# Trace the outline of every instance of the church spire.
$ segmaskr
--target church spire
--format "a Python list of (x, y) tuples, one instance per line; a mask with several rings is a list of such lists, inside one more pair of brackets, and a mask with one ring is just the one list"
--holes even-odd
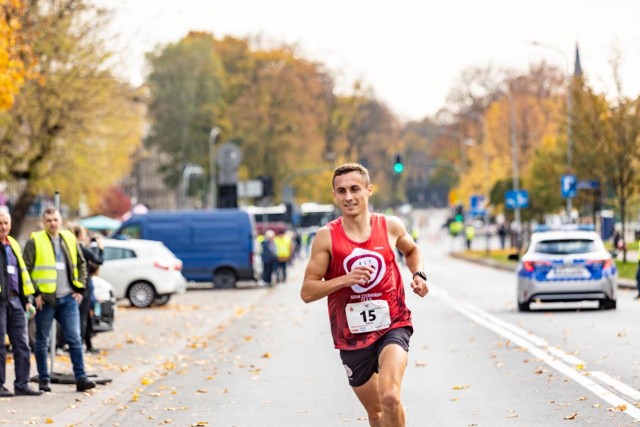
[(575, 54), (574, 75), (574, 76), (578, 77), (582, 77), (583, 73), (580, 60), (579, 48), (577, 43), (576, 42)]

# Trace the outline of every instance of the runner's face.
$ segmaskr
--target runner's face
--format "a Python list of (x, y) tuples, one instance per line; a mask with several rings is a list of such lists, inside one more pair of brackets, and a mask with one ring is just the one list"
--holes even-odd
[(343, 215), (352, 215), (361, 213), (368, 210), (368, 199), (372, 193), (372, 186), (368, 185), (364, 177), (360, 174), (356, 172), (352, 172), (335, 177), (333, 195)]

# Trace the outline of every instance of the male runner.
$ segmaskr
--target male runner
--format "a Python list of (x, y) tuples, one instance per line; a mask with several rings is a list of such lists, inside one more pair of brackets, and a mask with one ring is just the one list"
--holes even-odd
[(335, 169), (333, 177), (333, 196), (343, 215), (319, 230), (313, 242), (311, 256), (307, 266), (300, 296), (307, 303), (328, 297), (330, 321), (335, 347), (339, 350), (351, 386), (366, 410), (371, 426), (405, 426), (405, 418), (400, 396), (401, 384), (408, 358), (409, 339), (412, 333), (411, 314), (405, 303), (405, 294), (399, 269), (395, 260), (394, 247), (404, 254), (407, 266), (413, 275), (411, 285), (413, 292), (424, 298), (428, 291), (421, 252), (399, 218), (369, 213), (368, 200), (372, 193), (372, 187), (367, 169), (357, 163), (347, 163)]

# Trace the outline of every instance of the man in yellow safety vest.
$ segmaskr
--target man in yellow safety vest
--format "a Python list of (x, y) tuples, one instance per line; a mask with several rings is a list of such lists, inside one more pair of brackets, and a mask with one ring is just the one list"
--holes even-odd
[(30, 359), (31, 353), (29, 348), (26, 315), (33, 315), (34, 308), (29, 299), (34, 292), (34, 288), (24, 262), (20, 245), (9, 234), (11, 227), (11, 217), (8, 211), (0, 211), (0, 240), (3, 248), (0, 252), (0, 337), (4, 340), (5, 334), (8, 334), (13, 353), (15, 377), (13, 393), (4, 386), (6, 378), (6, 349), (3, 342), (0, 346), (0, 397), (10, 397), (16, 395), (35, 396), (43, 393), (30, 388), (28, 384), (30, 375)]
[(84, 367), (83, 346), (81, 338), (79, 306), (84, 295), (87, 276), (86, 265), (74, 233), (67, 230), (60, 230), (62, 219), (58, 209), (48, 208), (43, 212), (42, 219), (45, 230), (32, 233), (24, 249), (24, 260), (35, 286), (35, 302), (37, 308), (35, 354), (39, 377), (39, 387), (41, 391), (50, 392), (50, 376), (47, 365), (47, 350), (52, 324), (55, 317), (59, 321), (67, 343), (75, 377), (77, 391), (81, 392), (95, 387), (95, 383), (88, 379)]

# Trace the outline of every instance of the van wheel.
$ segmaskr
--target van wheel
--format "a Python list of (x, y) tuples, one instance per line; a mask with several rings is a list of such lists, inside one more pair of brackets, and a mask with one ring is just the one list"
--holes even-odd
[(522, 312), (526, 312), (530, 311), (530, 302), (527, 301), (522, 303), (518, 302), (518, 311)]
[(153, 300), (153, 304), (158, 306), (162, 306), (166, 304), (167, 304), (171, 297), (171, 294), (167, 294), (159, 296)]
[(216, 272), (213, 277), (214, 288), (226, 289), (234, 287), (237, 281), (235, 274), (232, 270), (228, 269), (221, 269)]
[(128, 294), (128, 298), (132, 305), (139, 308), (145, 308), (150, 307), (156, 297), (154, 287), (148, 283), (144, 282), (135, 282), (129, 289)]

